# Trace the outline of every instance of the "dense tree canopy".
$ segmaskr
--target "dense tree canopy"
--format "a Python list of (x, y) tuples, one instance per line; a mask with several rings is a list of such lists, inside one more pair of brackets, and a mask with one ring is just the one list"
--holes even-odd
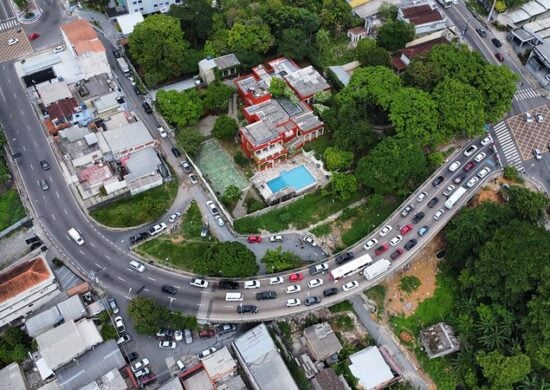
[(187, 0), (180, 5), (176, 4), (172, 4), (167, 14), (177, 18), (180, 20), (182, 30), (184, 31), (185, 35), (194, 47), (199, 48), (206, 40), (211, 32), (213, 24), (214, 9), (211, 5), (211, 2), (207, 0)]
[(408, 23), (400, 20), (390, 20), (383, 24), (378, 31), (377, 36), (377, 40), (378, 46), (386, 49), (392, 52), (405, 47), (406, 44), (414, 39), (415, 35), (415, 29), (414, 25)]
[(258, 271), (258, 267), (254, 253), (243, 244), (235, 241), (229, 242), (219, 242), (210, 247), (201, 262), (197, 263), (197, 273), (204, 275), (230, 277), (247, 277), (255, 275)]
[(136, 297), (131, 300), (128, 306), (128, 313), (138, 334), (147, 335), (153, 335), (157, 332), (159, 328), (184, 329), (197, 329), (197, 317), (186, 315), (177, 310), (171, 312), (168, 307), (157, 303), (152, 298), (142, 297)]
[(275, 273), (296, 268), (302, 264), (301, 260), (295, 253), (288, 251), (282, 251), (282, 248), (280, 246), (275, 249), (268, 249), (264, 255), (261, 261), (266, 265), (266, 269), (268, 272)]
[(196, 90), (192, 89), (192, 90), (183, 91), (179, 92), (174, 90), (159, 90), (156, 95), (156, 103), (157, 107), (167, 121), (169, 123), (180, 129), (197, 122), (203, 113), (203, 104), (201, 99)]
[(176, 135), (177, 141), (178, 146), (185, 150), (189, 155), (193, 156), (197, 156), (200, 150), (200, 146), (204, 140), (204, 138), (201, 133), (197, 130), (193, 128), (186, 128), (178, 131)]
[(238, 130), (238, 126), (236, 120), (232, 118), (225, 115), (220, 115), (216, 120), (213, 128), (212, 133), (216, 138), (221, 139), (230, 140), (234, 138), (237, 134)]
[(390, 67), (390, 53), (386, 49), (379, 47), (374, 39), (367, 38), (359, 41), (355, 50), (355, 55), (358, 61), (364, 66), (381, 66)]
[(350, 167), (353, 161), (354, 157), (353, 153), (348, 151), (341, 150), (335, 147), (327, 147), (323, 155), (323, 158), (326, 164), (326, 168), (332, 171), (333, 170), (346, 169)]
[(333, 191), (335, 192), (339, 199), (344, 200), (349, 199), (352, 195), (356, 193), (357, 189), (357, 179), (353, 174), (336, 172), (332, 176), (331, 182)]
[(550, 202), (549, 198), (544, 194), (539, 192), (535, 192), (525, 188), (517, 186), (511, 186), (506, 192), (509, 198), (509, 205), (517, 217), (528, 221), (535, 222), (543, 216), (543, 210)]
[(308, 42), (308, 37), (307, 33), (300, 29), (292, 28), (283, 30), (281, 37), (278, 41), (278, 52), (282, 55), (294, 59), (299, 60), (303, 60), (307, 55), (310, 49)]
[(31, 350), (31, 339), (20, 329), (16, 327), (8, 327), (4, 332), (0, 338), (0, 366), (4, 366), (15, 362), (20, 363), (28, 358), (28, 354)]
[(218, 114), (227, 112), (229, 99), (233, 96), (234, 90), (226, 85), (218, 81), (215, 81), (208, 86), (205, 94), (202, 99), (203, 103), (203, 108), (205, 112), (210, 113)]

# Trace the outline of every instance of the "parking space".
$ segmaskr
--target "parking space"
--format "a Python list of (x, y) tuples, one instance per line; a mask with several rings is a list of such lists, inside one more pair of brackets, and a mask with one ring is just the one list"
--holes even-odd
[[(1, 33), (0, 34), (0, 62), (4, 62), (23, 57), (25, 55), (32, 53), (32, 48), (28, 39), (25, 34), (24, 29), (14, 29)], [(9, 43), (16, 42), (12, 44)]]
[[(519, 147), (523, 160), (534, 158), (533, 149), (538, 148), (541, 152), (545, 152), (550, 141), (550, 106), (544, 105), (526, 112), (531, 115), (528, 119), (525, 113), (519, 114), (507, 120), (509, 126)], [(538, 117), (540, 115), (543, 117)]]

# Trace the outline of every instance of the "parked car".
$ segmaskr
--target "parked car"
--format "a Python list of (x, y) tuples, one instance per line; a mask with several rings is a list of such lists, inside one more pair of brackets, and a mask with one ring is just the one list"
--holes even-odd
[(302, 273), (294, 273), (289, 275), (289, 281), (291, 282), (295, 282), (303, 280), (304, 277)]
[(421, 220), (424, 218), (425, 214), (422, 212), (420, 212), (416, 214), (412, 220), (413, 223), (416, 224)]
[(181, 213), (180, 212), (176, 212), (172, 214), (169, 218), (169, 222), (172, 223), (176, 221), (181, 215)]
[(191, 344), (193, 342), (193, 338), (192, 333), (190, 329), (184, 329), (184, 332), (185, 344)]
[(468, 157), (472, 155), (477, 149), (477, 146), (473, 145), (471, 145), (463, 152), (464, 156)]
[(211, 347), (201, 352), (198, 356), (199, 360), (201, 360), (213, 353), (217, 351), (218, 350), (214, 347)]
[(176, 342), (174, 341), (160, 341), (159, 344), (159, 348), (164, 349), (175, 349), (176, 347)]
[(139, 378), (144, 376), (150, 374), (150, 371), (148, 367), (146, 367), (142, 369), (135, 372), (134, 374), (136, 378)]
[(435, 220), (439, 220), (440, 218), (444, 213), (445, 212), (443, 208), (440, 209), (434, 214), (433, 219)]
[(181, 157), (181, 153), (179, 149), (175, 147), (172, 147), (171, 150), (172, 154), (177, 158)]
[(35, 40), (40, 37), (40, 34), (39, 34), (35, 32), (31, 33), (28, 37), (28, 39), (32, 41)]
[(262, 292), (256, 293), (256, 299), (259, 300), (269, 300), (276, 299), (277, 297), (277, 293), (274, 291), (264, 291)]
[(244, 289), (255, 289), (260, 287), (261, 286), (260, 281), (256, 280), (250, 280), (248, 281), (244, 281), (243, 284)]
[(180, 371), (184, 371), (186, 368), (185, 364), (179, 359), (177, 360), (176, 361), (176, 365)]
[(296, 298), (291, 298), (293, 299), (288, 299), (286, 302), (286, 307), (292, 307), (299, 306), (301, 303), (300, 299)]
[(129, 263), (130, 267), (139, 272), (141, 272), (140, 273), (145, 271), (145, 266), (140, 262), (135, 260), (131, 260)]
[(308, 282), (308, 287), (311, 288), (315, 288), (323, 285), (323, 280), (319, 278), (315, 278), (317, 279), (313, 279)]
[(536, 160), (540, 160), (542, 159), (542, 155), (540, 150), (536, 148), (534, 149), (533, 150), (533, 154)]
[(236, 326), (233, 324), (223, 324), (218, 326), (217, 325), (216, 332), (220, 335), (221, 335), (233, 332), (237, 330)]
[(478, 163), (482, 161), (486, 156), (486, 153), (485, 152), (481, 152), (474, 157), (474, 161)]
[(413, 225), (412, 224), (408, 224), (401, 227), (400, 232), (400, 233), (404, 235), (411, 231), (413, 229)]
[(196, 176), (194, 175), (196, 174), (190, 173), (188, 176), (192, 184), (197, 184), (198, 182), (198, 180)]
[(393, 261), (394, 260), (396, 259), (404, 253), (404, 250), (400, 248), (396, 249), (390, 256), (390, 257)]
[(302, 239), (304, 242), (316, 248), (317, 244), (312, 237), (308, 236), (304, 236)]
[(426, 224), (425, 226), (421, 227), (418, 232), (418, 235), (421, 236), (425, 235), (429, 230), (429, 228)]
[(259, 235), (249, 235), (247, 238), (248, 243), (258, 243), (262, 242), (262, 237)]
[(56, 46), (53, 50), (53, 53), (56, 54), (64, 51), (65, 50), (65, 46), (63, 45), (58, 45), (60, 46)]
[(427, 193), (425, 192), (421, 192), (416, 198), (417, 202), (422, 202), (427, 195)]
[(201, 288), (206, 288), (208, 287), (208, 283), (207, 281), (202, 279), (196, 278), (197, 279), (193, 279), (190, 283), (190, 285)]
[(143, 358), (143, 359), (139, 361), (131, 366), (131, 370), (134, 372), (138, 371), (143, 368), (149, 365), (150, 363), (150, 362), (147, 358)]
[(239, 283), (236, 281), (225, 279), (218, 281), (218, 288), (222, 289), (226, 289), (232, 290), (239, 289)]
[(355, 288), (359, 285), (359, 282), (357, 281), (352, 281), (345, 283), (342, 287), (343, 291), (347, 292)]
[(132, 352), (127, 355), (127, 362), (131, 363), (139, 358), (139, 354), (136, 352)]
[(467, 172), (474, 168), (476, 164), (475, 163), (474, 161), (472, 161), (468, 162), (463, 168), (465, 172)]
[(220, 215), (216, 215), (215, 217), (214, 215), (214, 218), (218, 226), (222, 227), (226, 224), (225, 223), (223, 219)]
[(466, 175), (465, 173), (461, 173), (455, 177), (453, 181), (455, 184), (459, 184), (460, 183), (465, 179)]
[(436, 197), (434, 197), (428, 202), (427, 207), (429, 208), (433, 208), (439, 201), (440, 200)]
[(175, 333), (173, 330), (164, 328), (162, 328), (158, 330), (155, 336), (158, 338), (171, 338), (174, 334)]
[(436, 187), (444, 181), (444, 177), (442, 176), (438, 176), (432, 181), (432, 185), (435, 187)]
[(276, 236), (271, 236), (269, 240), (271, 242), (282, 242), (283, 240), (283, 236), (281, 235), (274, 235)]
[(153, 111), (149, 103), (145, 101), (145, 102), (142, 103), (142, 106), (144, 110), (147, 114), (152, 114), (153, 112)]
[(304, 301), (305, 306), (309, 306), (313, 305), (318, 304), (321, 302), (321, 298), (316, 296), (313, 296), (306, 298)]
[(254, 314), (258, 312), (259, 311), (258, 306), (252, 305), (240, 305), (238, 306), (237, 307), (237, 313), (240, 314)]
[[(158, 131), (161, 138), (166, 138), (168, 135), (166, 131), (161, 125), (157, 126), (157, 131)], [(172, 148), (172, 152), (176, 158), (180, 156), (176, 155), (177, 153), (174, 152), (174, 149), (178, 150), (176, 148)], [(179, 155), (181, 155), (180, 153)], [(178, 152), (179, 154), (179, 151)]]
[(498, 52), (496, 52), (495, 55), (496, 59), (500, 62), (503, 62), (504, 61), (504, 57), (502, 53)]
[(479, 181), (478, 177), (472, 177), (466, 184), (466, 186), (467, 188), (471, 188)]
[(445, 197), (449, 197), (456, 187), (454, 185), (450, 185), (444, 190), (443, 194)]
[(130, 243), (135, 244), (141, 241), (150, 235), (146, 232), (141, 232), (134, 235), (129, 238)]
[(540, 123), (544, 122), (544, 118), (542, 114), (538, 113), (535, 116), (536, 121), (539, 123)]
[(276, 277), (271, 277), (269, 280), (269, 284), (272, 285), (282, 284), (284, 281), (284, 279), (280, 276), (274, 276)]
[(180, 162), (180, 166), (181, 165), (183, 170), (187, 173), (191, 173), (192, 172), (192, 168), (190, 164), (187, 160), (184, 160)]
[(150, 373), (145, 375), (140, 378), (140, 381), (142, 385), (146, 385), (153, 382), (157, 379), (155, 374), (154, 373)]
[(123, 345), (131, 341), (132, 339), (130, 335), (128, 334), (126, 334), (122, 336), (116, 341), (117, 345)]
[(477, 175), (480, 179), (484, 178), (487, 174), (489, 174), (491, 170), (490, 169), (489, 167), (485, 167), (477, 173)]
[(489, 135), (488, 135), (481, 141), (481, 145), (484, 146), (490, 143), (492, 143), (492, 137)]
[(379, 231), (379, 236), (382, 237), (386, 236), (388, 233), (392, 231), (392, 227), (389, 225), (388, 225), (381, 229), (380, 233)]
[(482, 28), (476, 28), (476, 31), (481, 38), (485, 38), (487, 35), (487, 31)]
[(417, 240), (416, 239), (412, 239), (408, 241), (404, 246), (406, 250), (410, 250), (411, 249), (417, 244)]
[(461, 163), (460, 161), (456, 161), (454, 162), (449, 166), (449, 170), (450, 172), (454, 172), (460, 167)]
[(214, 202), (210, 200), (206, 202), (206, 204), (210, 211), (212, 215), (218, 215), (219, 213), (219, 211), (216, 206)]
[(376, 256), (380, 255), (389, 249), (389, 247), (388, 243), (383, 243), (382, 245), (378, 246), (375, 250), (375, 254)]
[(291, 286), (287, 286), (286, 291), (287, 295), (288, 294), (296, 293), (301, 291), (301, 286), (299, 285), (289, 285)]
[(19, 39), (15, 38), (10, 38), (12, 39), (8, 39), (7, 42), (8, 46), (11, 46), (17, 44), (19, 41)]
[(202, 338), (209, 338), (215, 336), (215, 331), (212, 329), (204, 329), (199, 332), (199, 337)]
[(496, 38), (492, 38), (491, 41), (495, 47), (499, 48), (503, 45), (502, 44), (500, 40)]
[(156, 225), (155, 225), (148, 230), (149, 235), (152, 236), (153, 236), (160, 233), (161, 232), (166, 229), (167, 225), (165, 223), (161, 223)]
[(184, 340), (183, 339), (183, 331), (181, 330), (175, 330), (174, 333), (174, 339), (176, 342)]
[(171, 295), (175, 295), (177, 292), (177, 288), (171, 285), (163, 285), (161, 288), (162, 291)]
[(326, 289), (323, 292), (323, 296), (326, 297), (333, 296), (331, 295), (336, 295), (338, 293), (338, 289), (334, 287)]
[(335, 263), (339, 265), (343, 264), (348, 261), (354, 258), (354, 254), (351, 252), (346, 252), (336, 256), (335, 261)]
[(397, 235), (390, 240), (390, 244), (393, 248), (394, 247), (402, 240), (402, 236), (401, 235)]
[(109, 298), (108, 301), (109, 307), (112, 313), (114, 314), (118, 314), (119, 312), (119, 308), (117, 304), (115, 299), (113, 298)]
[(124, 333), (126, 330), (124, 322), (121, 316), (117, 316), (114, 320), (115, 322), (115, 326), (119, 334)]
[(39, 180), (39, 184), (42, 190), (45, 191), (49, 190), (49, 185), (46, 179), (45, 180), (44, 178)]

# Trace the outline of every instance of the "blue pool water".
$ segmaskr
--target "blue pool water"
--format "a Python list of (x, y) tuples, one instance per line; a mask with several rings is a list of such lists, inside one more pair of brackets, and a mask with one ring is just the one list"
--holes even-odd
[(276, 193), (283, 189), (287, 187), (293, 187), (297, 193), (302, 189), (311, 185), (317, 181), (315, 179), (304, 165), (301, 165), (294, 168), (289, 171), (281, 171), (279, 177), (271, 180), (266, 183), (272, 192)]

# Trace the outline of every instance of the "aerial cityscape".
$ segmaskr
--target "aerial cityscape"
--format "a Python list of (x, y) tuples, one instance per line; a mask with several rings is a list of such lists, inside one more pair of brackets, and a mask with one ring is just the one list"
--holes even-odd
[(117, 390), (134, 389), (193, 390), (550, 389), (550, 3), (543, 0), (280, 0), (255, 2), (236, 0), (88, 0), (0, 0), (0, 388), (14, 390)]

